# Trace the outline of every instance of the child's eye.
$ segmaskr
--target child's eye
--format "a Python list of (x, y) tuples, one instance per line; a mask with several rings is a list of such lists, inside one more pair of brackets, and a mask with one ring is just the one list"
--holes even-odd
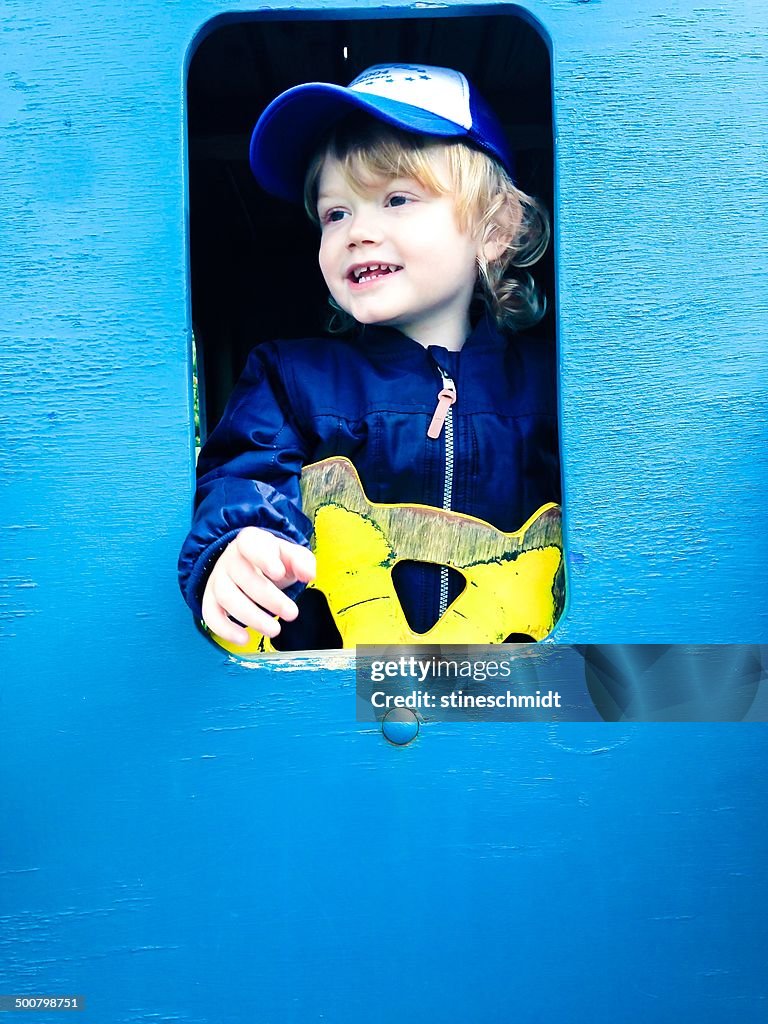
[(321, 223), (324, 224), (334, 223), (340, 221), (345, 215), (345, 211), (341, 209), (335, 208), (324, 213), (321, 218)]
[(388, 205), (395, 207), (403, 206), (412, 201), (411, 197), (398, 193), (388, 197)]

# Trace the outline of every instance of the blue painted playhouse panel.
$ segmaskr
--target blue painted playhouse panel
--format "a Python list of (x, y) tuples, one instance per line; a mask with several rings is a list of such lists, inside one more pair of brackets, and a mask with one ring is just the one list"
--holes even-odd
[[(0, 254), (4, 270), (0, 428), (2, 560), (2, 992), (83, 993), (92, 1021), (281, 1022), (638, 1021), (757, 1022), (765, 1016), (765, 758), (763, 725), (429, 725), (413, 746), (397, 751), (354, 717), (354, 686), (348, 657), (243, 669), (199, 638), (176, 591), (174, 558), (187, 526), (192, 488), (183, 88), (190, 45), (211, 17), (254, 12), (246, 3), (73, 0), (67, 6), (7, 0), (2, 15)], [(559, 330), (570, 605), (557, 637), (566, 642), (766, 642), (765, 422), (766, 176), (758, 154), (764, 141), (765, 43), (758, 6), (735, 2), (553, 3), (523, 5), (551, 37), (557, 141)], [(356, 17), (408, 8), (358, 3)]]

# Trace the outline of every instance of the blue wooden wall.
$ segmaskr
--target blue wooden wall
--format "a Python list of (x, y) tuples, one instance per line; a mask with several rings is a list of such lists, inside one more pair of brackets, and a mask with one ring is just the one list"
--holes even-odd
[[(218, 15), (259, 14), (255, 5), (236, 0), (6, 1), (0, 13), (0, 255), (3, 271), (0, 353), (0, 650), (1, 992), (85, 994), (85, 1018), (99, 1024), (180, 1021), (196, 1024), (519, 1021), (755, 1023), (766, 1019), (765, 730), (762, 724), (636, 725), (427, 724), (414, 745), (395, 750), (374, 727), (355, 723), (353, 671), (347, 655), (243, 668), (200, 639), (176, 590), (175, 559), (188, 522), (192, 489), (189, 292), (185, 227), (185, 68), (203, 26)], [(761, 5), (740, 0), (532, 0), (522, 6), (552, 40), (556, 134), (559, 314), (569, 604), (556, 638), (564, 642), (766, 642), (767, 532), (764, 528), (766, 311), (765, 38)], [(405, 4), (359, 1), (354, 16), (408, 13)], [(450, 14), (522, 8), (429, 5)], [(268, 11), (300, 17), (294, 4), (275, 0)], [(317, 0), (316, 15), (339, 13), (329, 0)]]

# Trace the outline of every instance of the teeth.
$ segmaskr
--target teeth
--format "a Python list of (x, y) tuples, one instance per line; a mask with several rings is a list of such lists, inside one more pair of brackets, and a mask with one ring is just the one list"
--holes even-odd
[(368, 275), (380, 270), (387, 270), (391, 272), (395, 272), (399, 269), (397, 265), (374, 264), (356, 268), (353, 271), (355, 279), (359, 281), (364, 275)]

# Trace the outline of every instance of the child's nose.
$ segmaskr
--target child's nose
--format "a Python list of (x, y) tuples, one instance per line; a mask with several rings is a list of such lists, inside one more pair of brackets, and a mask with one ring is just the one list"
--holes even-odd
[(375, 244), (381, 239), (381, 231), (378, 219), (373, 212), (356, 213), (351, 219), (348, 231), (347, 243), (349, 247), (360, 245)]

